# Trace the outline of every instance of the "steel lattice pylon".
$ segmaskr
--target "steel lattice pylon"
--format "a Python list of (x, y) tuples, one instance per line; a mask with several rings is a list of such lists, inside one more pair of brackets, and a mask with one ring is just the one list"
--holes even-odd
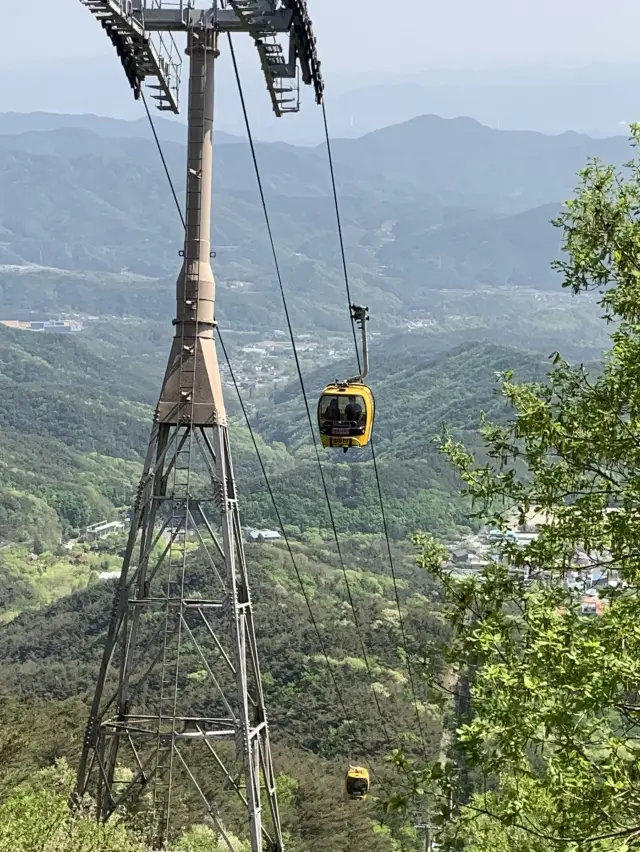
[[(133, 513), (132, 523), (77, 775), (76, 804), (88, 793), (96, 797), (99, 818), (106, 819), (121, 806), (130, 806), (143, 795), (153, 804), (157, 845), (163, 846), (170, 834), (172, 810), (178, 789), (193, 791), (233, 852), (224, 827), (224, 803), (229, 795), (238, 795), (246, 808), (252, 852), (281, 852), (283, 846), (245, 556), (220, 375), (214, 341), (214, 285), (210, 247), (214, 67), (217, 54), (217, 30), (189, 31), (187, 52), (190, 56), (187, 193), (184, 262), (178, 279), (175, 335)], [(189, 576), (192, 543), (198, 545), (216, 595), (203, 596)], [(269, 825), (262, 825), (262, 799), (268, 801)]]
[[(96, 797), (98, 816), (105, 820), (117, 809), (147, 795), (153, 806), (157, 844), (164, 845), (170, 833), (173, 802), (186, 786), (198, 796), (232, 852), (233, 847), (223, 827), (225, 796), (236, 795), (246, 809), (252, 852), (282, 852), (283, 846), (248, 580), (219, 368), (214, 343), (215, 285), (210, 258), (214, 72), (219, 33), (248, 32), (254, 40), (275, 114), (298, 110), (298, 73), (322, 103), (323, 81), (306, 0), (216, 0), (205, 9), (179, 0), (83, 0), (114, 45), (136, 99), (146, 84), (152, 88), (158, 109), (177, 112), (181, 62), (171, 33), (186, 32), (190, 57), (187, 184), (184, 260), (177, 284), (176, 330), (154, 422), (79, 765), (73, 804), (77, 806), (88, 792)], [(203, 595), (190, 573), (190, 544), (197, 543), (209, 573)], [(263, 826), (261, 798), (267, 798), (271, 825)], [(288, 49), (279, 42), (288, 37)], [(219, 509), (219, 524), (212, 516)]]

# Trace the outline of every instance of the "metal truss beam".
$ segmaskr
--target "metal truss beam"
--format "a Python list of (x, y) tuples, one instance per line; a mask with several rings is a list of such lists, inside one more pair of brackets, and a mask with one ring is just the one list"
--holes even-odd
[(179, 96), (182, 59), (172, 33), (222, 33), (246, 32), (251, 35), (258, 53), (275, 114), (279, 116), (299, 110), (298, 68), (300, 69), (303, 83), (314, 87), (317, 103), (322, 101), (324, 87), (313, 29), (305, 0), (227, 0), (219, 5), (216, 1), (208, 8), (196, 8), (189, 2), (162, 0), (80, 0), (99, 21), (114, 45), (136, 99), (140, 97), (142, 85), (146, 83), (153, 91), (158, 109), (177, 113), (179, 109)]
[[(76, 802), (91, 792), (96, 797), (100, 819), (107, 820), (118, 808), (130, 806), (143, 794), (150, 794), (153, 803), (156, 844), (160, 849), (171, 836), (172, 803), (178, 792), (191, 787), (224, 838), (224, 805), (230, 795), (239, 797), (247, 811), (252, 852), (282, 852), (283, 846), (250, 591), (226, 423), (199, 427), (160, 424), (154, 428), (110, 623), (77, 777)], [(190, 496), (196, 472), (203, 477), (211, 464), (220, 473), (222, 488), (219, 502), (224, 558), (216, 557), (217, 570), (209, 572), (210, 599), (190, 582), (190, 554), (200, 535), (213, 552), (215, 546), (209, 524), (192, 520), (203, 511), (197, 498)], [(155, 539), (163, 512), (171, 515), (163, 537), (171, 543), (168, 551), (160, 543), (150, 550), (147, 543)], [(269, 826), (263, 820), (262, 798), (268, 803)], [(206, 432), (207, 441), (196, 441), (196, 433)]]
[[(144, 28), (149, 31), (186, 31), (190, 29), (216, 29), (220, 32), (250, 32), (249, 24), (232, 9), (223, 9), (219, 10), (187, 8), (182, 9), (162, 8), (152, 8), (146, 10), (140, 20), (144, 22)], [(293, 14), (291, 10), (281, 9), (270, 15), (260, 15), (255, 18), (260, 26), (269, 26), (274, 32), (283, 33), (289, 32), (292, 22)]]
[(178, 108), (182, 57), (172, 37), (159, 34), (153, 35), (146, 30), (141, 19), (134, 14), (130, 0), (81, 0), (82, 4), (89, 9), (102, 26), (115, 48), (136, 99), (140, 98), (142, 85), (146, 80), (155, 91), (154, 97), (158, 109), (178, 113)]

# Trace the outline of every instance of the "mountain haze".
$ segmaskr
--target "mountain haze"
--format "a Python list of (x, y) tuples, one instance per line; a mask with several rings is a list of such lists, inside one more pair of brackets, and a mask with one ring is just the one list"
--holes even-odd
[[(575, 184), (575, 174), (592, 154), (621, 164), (628, 156), (628, 143), (622, 136), (598, 141), (573, 133), (551, 138), (538, 133), (494, 131), (468, 119), (447, 120), (426, 116), (352, 140), (334, 140), (333, 149), (349, 271), (356, 299), (366, 301), (383, 329), (400, 329), (425, 310), (436, 323), (447, 314), (451, 293), (473, 294), (481, 323), (493, 323), (496, 298), (508, 303), (519, 289), (554, 293), (552, 311), (566, 310), (549, 263), (558, 255), (559, 237), (549, 223)], [(3, 115), (0, 119), (0, 300), (0, 315), (10, 318), (32, 311), (164, 318), (172, 315), (173, 290), (181, 245), (179, 221), (153, 141), (142, 138), (143, 125), (89, 117)], [(257, 149), (280, 262), (297, 327), (345, 330), (342, 272), (325, 149), (260, 142)], [(221, 320), (243, 329), (280, 327), (278, 288), (248, 146), (228, 138), (216, 152), (213, 238)], [(160, 123), (164, 151), (180, 199), (184, 192), (184, 149), (174, 133), (175, 122)], [(584, 301), (577, 310), (591, 320)]]

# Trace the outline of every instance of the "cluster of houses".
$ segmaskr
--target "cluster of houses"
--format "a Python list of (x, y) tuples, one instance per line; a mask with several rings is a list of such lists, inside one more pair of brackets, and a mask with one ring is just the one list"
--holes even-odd
[(572, 560), (571, 569), (561, 578), (543, 569), (524, 569), (513, 564), (504, 545), (509, 543), (523, 549), (536, 540), (539, 534), (529, 523), (524, 528), (503, 530), (487, 529), (476, 535), (468, 537), (451, 548), (447, 566), (452, 573), (462, 575), (470, 571), (480, 571), (492, 562), (508, 562), (510, 571), (521, 574), (526, 585), (534, 581), (552, 583), (562, 582), (563, 586), (575, 596), (579, 603), (581, 615), (590, 616), (600, 615), (607, 607), (609, 594), (623, 584), (619, 572), (612, 563), (610, 554), (576, 549)]
[[(609, 594), (623, 584), (619, 572), (612, 563), (608, 553), (588, 553), (577, 548), (573, 558), (571, 568), (560, 580), (566, 589), (574, 594), (579, 603), (581, 614), (588, 616), (600, 615), (607, 607)], [(479, 571), (496, 561), (509, 562), (509, 556), (503, 545), (510, 544), (523, 549), (536, 540), (539, 533), (529, 525), (523, 529), (489, 529), (468, 537), (451, 547), (447, 567), (452, 573), (461, 575)], [(104, 521), (87, 527), (84, 538), (90, 542), (124, 531), (124, 521)], [(246, 542), (260, 544), (279, 541), (282, 536), (277, 530), (245, 527), (242, 534)], [(558, 577), (543, 569), (525, 569), (515, 566), (511, 560), (509, 570), (522, 575), (525, 583), (534, 582), (560, 582)], [(100, 579), (112, 579), (113, 573), (103, 575)]]
[(72, 320), (44, 320), (34, 321), (0, 320), (0, 324), (10, 328), (27, 331), (40, 332), (68, 333), (82, 330), (82, 323)]

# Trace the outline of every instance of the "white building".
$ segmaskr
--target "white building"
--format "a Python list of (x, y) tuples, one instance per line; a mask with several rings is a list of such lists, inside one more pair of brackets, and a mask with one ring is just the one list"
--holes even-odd
[(112, 580), (119, 579), (121, 572), (119, 571), (103, 571), (98, 574), (99, 581), (107, 581)]
[(124, 529), (125, 525), (122, 521), (112, 521), (114, 522), (103, 521), (86, 527), (85, 536), (87, 540), (95, 540), (116, 533), (120, 532)]
[(246, 528), (244, 531), (246, 542), (258, 542), (275, 541), (281, 539), (282, 537), (280, 532), (274, 530), (264, 529)]

